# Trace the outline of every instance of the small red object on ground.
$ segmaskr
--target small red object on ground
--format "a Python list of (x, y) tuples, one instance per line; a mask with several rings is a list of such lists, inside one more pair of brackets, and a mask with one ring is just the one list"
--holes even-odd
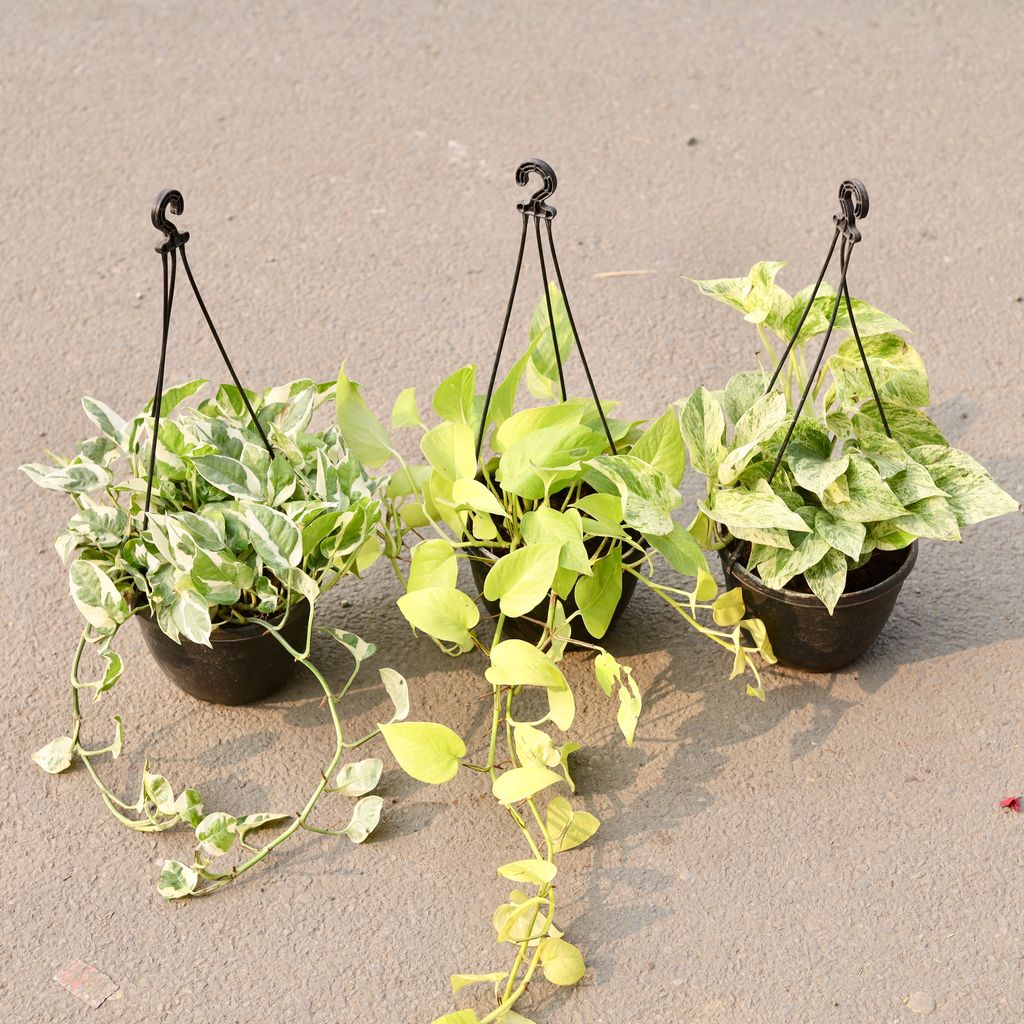
[(1006, 809), (1018, 814), (1021, 813), (1020, 798), (1018, 797), (1007, 797), (1000, 802), (1000, 808)]
[(74, 960), (54, 976), (54, 980), (92, 1008), (97, 1008), (108, 998), (119, 989), (118, 985), (95, 967), (80, 960)]

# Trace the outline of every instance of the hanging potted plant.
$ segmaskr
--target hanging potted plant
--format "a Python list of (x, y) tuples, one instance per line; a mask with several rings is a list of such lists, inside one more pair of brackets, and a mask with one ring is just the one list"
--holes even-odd
[[(453, 992), (481, 983), (493, 987), (494, 1002), (480, 1017), (471, 1007), (444, 1015), (434, 1024), (487, 1024), (522, 1019), (513, 1008), (537, 975), (556, 985), (574, 985), (586, 972), (582, 952), (564, 938), (555, 921), (558, 860), (597, 831), (597, 817), (573, 807), (566, 795), (576, 791), (569, 758), (581, 745), (570, 735), (575, 717), (575, 697), (561, 660), (569, 647), (593, 652), (596, 684), (616, 702), (617, 721), (628, 745), (632, 745), (643, 698), (632, 670), (603, 645), (638, 583), (643, 583), (693, 627), (730, 652), (734, 676), (751, 670), (750, 693), (764, 696), (755, 656), (772, 657), (761, 624), (746, 617), (739, 588), (720, 595), (698, 543), (671, 515), (682, 502), (678, 489), (686, 461), (678, 414), (672, 407), (651, 423), (615, 418), (616, 403), (599, 401), (562, 288), (549, 283), (532, 322), (527, 349), (499, 381), (499, 364), (515, 291), (514, 287), (488, 386), (480, 394), (476, 366), (464, 366), (438, 384), (430, 403), (439, 423), (428, 427), (418, 409), (414, 387), (398, 395), (390, 425), (419, 431), (425, 464), (408, 464), (368, 408), (357, 385), (339, 380), (338, 399), (341, 434), (368, 466), (396, 459), (382, 519), (383, 546), (406, 590), (397, 603), (408, 622), (454, 656), (477, 650), (486, 655), (491, 727), (472, 756), (463, 737), (440, 723), (402, 722), (382, 727), (385, 740), (402, 768), (415, 779), (434, 784), (448, 782), (461, 768), (481, 774), (522, 835), (521, 856), (497, 869), (514, 886), (492, 917), (498, 943), (511, 945), (511, 965), (490, 973), (452, 975)], [(539, 172), (546, 186), (523, 205), (523, 245), (532, 216), (544, 274), (540, 224), (546, 223), (550, 247), (552, 210), (543, 202), (554, 188), (554, 173), (541, 161), (531, 161), (516, 173), (520, 185)], [(590, 385), (590, 397), (567, 397), (564, 368), (573, 354), (579, 357)], [(459, 585), (459, 563), (469, 562), (485, 613)], [(534, 402), (520, 407), (517, 397), (524, 381)], [(562, 279), (552, 245), (550, 251), (559, 285)]]
[[(342, 756), (375, 735), (348, 740), (337, 706), (373, 646), (342, 630), (313, 624), (316, 608), (326, 591), (361, 574), (380, 553), (374, 533), (380, 516), (378, 486), (341, 442), (335, 424), (315, 429), (310, 423), (319, 406), (333, 399), (334, 384), (303, 380), (247, 398), (259, 407), (260, 424), (277, 452), (272, 458), (261, 444), (236, 387), (228, 384), (194, 408), (179, 405), (205, 383), (195, 380), (164, 392), (156, 462), (159, 478), (148, 515), (143, 511), (153, 418), (149, 408), (126, 421), (97, 399), (85, 398), (82, 405), (101, 432), (78, 445), (74, 456), (22, 467), (35, 483), (71, 496), (76, 509), (55, 544), (68, 566), (71, 596), (86, 622), (71, 665), (71, 730), (36, 752), (34, 760), (52, 775), (82, 763), (116, 819), (134, 831), (163, 831), (182, 821), (195, 830), (196, 849), (193, 863), (166, 862), (157, 887), (168, 898), (208, 894), (238, 877), (299, 829), (326, 831), (312, 825), (311, 813), (325, 791), (361, 797), (346, 828), (334, 831), (360, 843), (377, 825), (383, 801), (369, 794), (380, 775), (381, 761), (371, 759), (340, 767)], [(158, 664), (178, 687), (205, 700), (236, 704), (266, 695), (285, 681), (297, 663), (312, 675), (323, 691), (335, 730), (335, 748), (302, 812), (291, 816), (263, 811), (238, 816), (204, 810), (200, 793), (190, 786), (175, 792), (165, 778), (145, 770), (137, 800), (123, 801), (100, 778), (97, 761), (120, 755), (124, 728), (116, 713), (114, 741), (97, 747), (84, 739), (82, 697), (104, 700), (122, 677), (123, 663), (115, 648), (120, 629), (135, 617)], [(310, 657), (313, 628), (336, 639), (354, 658), (353, 677), (336, 693)], [(396, 705), (396, 721), (409, 709), (404, 679), (388, 668), (380, 673)], [(261, 848), (250, 845), (249, 832), (272, 823), (285, 828)], [(84, 676), (83, 657), (91, 650), (103, 666), (95, 678)], [(227, 871), (212, 861), (232, 849), (243, 852), (240, 861)]]
[[(362, 573), (379, 555), (380, 487), (341, 440), (336, 423), (313, 424), (319, 408), (333, 401), (336, 383), (301, 380), (257, 394), (242, 389), (197, 290), (183, 249), (188, 237), (165, 219), (167, 206), (181, 213), (181, 194), (169, 190), (157, 198), (152, 221), (165, 232), (163, 341), (154, 401), (128, 421), (100, 401), (85, 397), (82, 406), (100, 433), (80, 443), (71, 457), (51, 456), (52, 463), (21, 467), (40, 486), (69, 495), (76, 509), (55, 544), (68, 569), (71, 595), (85, 622), (71, 665), (71, 729), (35, 753), (36, 764), (53, 775), (81, 762), (116, 820), (141, 833), (164, 831), (182, 822), (196, 831), (193, 863), (166, 861), (156, 888), (167, 899), (210, 894), (239, 877), (300, 829), (346, 836), (361, 843), (378, 824), (383, 800), (373, 795), (382, 763), (373, 758), (341, 766), (342, 757), (378, 734), (347, 740), (338, 706), (373, 647), (351, 633), (327, 626), (315, 627), (345, 646), (355, 662), (352, 675), (337, 693), (310, 658), (315, 612), (324, 593)], [(298, 663), (318, 681), (334, 728), (335, 746), (302, 810), (293, 815), (264, 811), (239, 815), (205, 809), (199, 792), (190, 786), (177, 791), (146, 763), (137, 799), (123, 801), (102, 781), (97, 762), (121, 754), (124, 729), (120, 715), (114, 714), (114, 740), (100, 747), (85, 741), (82, 696), (103, 701), (123, 676), (123, 662), (114, 648), (121, 628), (135, 618), (156, 661), (178, 687), (204, 700), (233, 704), (260, 699), (281, 685)], [(234, 381), (193, 407), (185, 404), (207, 383), (198, 379), (164, 390), (164, 369), (178, 255)], [(324, 792), (359, 797), (348, 825), (337, 830), (312, 825), (311, 815)], [(408, 714), (407, 684), (397, 672), (383, 668), (380, 675), (395, 705), (394, 722)], [(248, 841), (251, 832), (272, 824), (282, 829), (259, 848)], [(97, 677), (86, 677), (82, 659), (90, 650), (103, 665)], [(230, 868), (218, 859), (232, 849), (240, 856)]]
[[(763, 621), (779, 662), (811, 671), (836, 671), (863, 653), (879, 635), (916, 560), (918, 540), (960, 541), (962, 528), (1020, 508), (975, 459), (951, 445), (925, 411), (930, 403), (928, 379), (920, 354), (900, 336), (907, 329), (898, 320), (851, 296), (846, 281), (850, 250), (859, 237), (854, 216), (866, 214), (867, 198), (860, 183), (844, 183), (842, 216), (837, 218), (836, 238), (842, 237), (839, 294), (821, 281), (792, 297), (775, 282), (782, 263), (758, 262), (745, 278), (696, 281), (702, 292), (737, 309), (754, 324), (776, 367), (772, 376), (760, 369), (735, 375), (719, 393), (701, 387), (680, 404), (682, 428), (692, 465), (707, 478), (707, 491), (695, 529), (719, 555), (728, 582), (742, 587), (746, 608)], [(849, 332), (828, 361), (822, 361), (832, 332)], [(822, 337), (814, 363), (808, 366), (805, 348), (813, 338)], [(780, 359), (775, 357), (772, 334), (788, 343)]]

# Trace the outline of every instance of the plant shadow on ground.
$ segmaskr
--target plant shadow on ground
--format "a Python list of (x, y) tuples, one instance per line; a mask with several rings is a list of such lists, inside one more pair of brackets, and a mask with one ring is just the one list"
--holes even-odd
[[(992, 565), (1021, 546), (1020, 531), (992, 528), (988, 536), (973, 536), (975, 551), (967, 556), (962, 546), (925, 543), (918, 569), (912, 575), (883, 634), (870, 650), (841, 672), (813, 674), (775, 665), (764, 670), (768, 697), (764, 704), (745, 696), (742, 680), (728, 681), (728, 656), (712, 648), (641, 588), (608, 643), (621, 662), (643, 664), (656, 669), (641, 683), (645, 702), (635, 750), (628, 750), (613, 727), (600, 728), (577, 757), (574, 773), (580, 794), (600, 805), (601, 831), (593, 843), (592, 865), (576, 888), (570, 932), (586, 940), (588, 963), (599, 986), (609, 976), (622, 945), (672, 913), (658, 894), (679, 885), (679, 876), (647, 863), (641, 873), (629, 865), (635, 854), (655, 842), (673, 843), (670, 833), (714, 802), (711, 786), (730, 760), (729, 749), (772, 731), (801, 711), (807, 724), (789, 734), (789, 760), (796, 762), (821, 745), (859, 701), (848, 699), (853, 681), (866, 698), (894, 680), (900, 667), (1021, 637), (1020, 617), (1006, 615), (995, 621), (982, 606), (986, 580), (964, 568), (967, 562)], [(531, 1009), (557, 1010), (573, 998), (571, 991), (544, 989)], [(635, 787), (636, 773), (653, 770), (671, 799), (652, 799), (649, 787)], [(936, 614), (936, 594), (942, 595), (945, 614)], [(583, 679), (588, 672), (581, 664), (573, 673)], [(1002, 478), (1012, 480), (1014, 473), (1005, 466)]]

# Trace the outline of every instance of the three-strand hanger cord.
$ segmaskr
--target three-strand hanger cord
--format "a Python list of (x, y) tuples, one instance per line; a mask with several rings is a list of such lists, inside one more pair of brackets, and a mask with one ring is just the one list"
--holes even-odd
[(167, 217), (167, 209), (179, 216), (184, 210), (183, 198), (179, 190), (167, 189), (159, 194), (154, 202), (151, 216), (154, 226), (166, 236), (166, 240), (155, 247), (161, 256), (163, 273), (162, 334), (158, 371), (152, 406), (154, 420), (148, 468), (143, 523), (145, 529), (151, 506), (152, 491), (157, 461), (157, 452), (164, 386), (166, 358), (176, 279), (178, 253), (190, 285), (217, 347), (256, 430), (271, 458), (275, 454), (257, 415), (225, 349), (199, 290), (188, 262), (185, 246), (190, 236), (187, 231), (181, 231)]
[(856, 221), (867, 216), (869, 205), (868, 195), (864, 184), (857, 179), (848, 179), (841, 184), (839, 192), (841, 212), (833, 216), (835, 231), (825, 260), (810, 296), (794, 332), (781, 357), (766, 389), (767, 394), (773, 389), (799, 337), (839, 243), (840, 278), (828, 325), (811, 371), (808, 375), (799, 401), (768, 478), (769, 485), (773, 482), (807, 399), (814, 385), (837, 320), (841, 299), (844, 304), (869, 385), (886, 435), (892, 438), (891, 430), (872, 373), (856, 322), (848, 285), (848, 270), (853, 249), (862, 237)]
[(534, 218), (535, 234), (548, 323), (557, 371), (561, 400), (567, 402), (567, 391), (550, 290), (548, 285), (547, 268), (541, 230), (541, 221), (545, 221), (548, 246), (555, 275), (564, 305), (572, 339), (575, 343), (611, 452), (617, 455), (617, 449), (588, 364), (576, 327), (566, 291), (553, 239), (552, 223), (557, 211), (545, 202), (557, 188), (557, 179), (554, 170), (544, 160), (534, 159), (525, 162), (518, 167), (515, 174), (517, 185), (526, 186), (532, 173), (538, 174), (542, 180), (542, 187), (527, 200), (516, 205), (522, 216), (522, 227), (512, 284), (483, 406), (476, 444), (476, 457), (479, 461), (500, 362), (520, 279), (530, 218)]

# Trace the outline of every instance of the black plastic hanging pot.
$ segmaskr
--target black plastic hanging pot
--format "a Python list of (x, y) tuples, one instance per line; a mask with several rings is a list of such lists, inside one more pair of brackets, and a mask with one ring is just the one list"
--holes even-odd
[[(289, 681), (296, 665), (295, 660), (275, 638), (259, 625), (251, 624), (224, 625), (212, 630), (209, 647), (184, 639), (177, 644), (163, 632), (147, 608), (137, 616), (146, 644), (165, 676), (183, 691), (205, 702), (228, 705), (246, 704), (265, 698)], [(294, 648), (301, 651), (305, 648), (310, 605), (304, 600), (291, 608), (280, 635)], [(283, 616), (279, 615), (268, 621), (276, 626)]]
[(916, 562), (918, 545), (916, 541), (907, 548), (891, 552), (878, 552), (860, 569), (850, 573), (848, 580), (849, 589), (841, 596), (832, 615), (798, 576), (789, 588), (774, 591), (744, 565), (749, 546), (741, 542), (734, 542), (719, 552), (727, 587), (741, 586), (748, 616), (760, 618), (764, 623), (776, 657), (781, 664), (811, 672), (831, 672), (845, 667), (866, 651), (878, 637), (892, 613), (903, 584)]

